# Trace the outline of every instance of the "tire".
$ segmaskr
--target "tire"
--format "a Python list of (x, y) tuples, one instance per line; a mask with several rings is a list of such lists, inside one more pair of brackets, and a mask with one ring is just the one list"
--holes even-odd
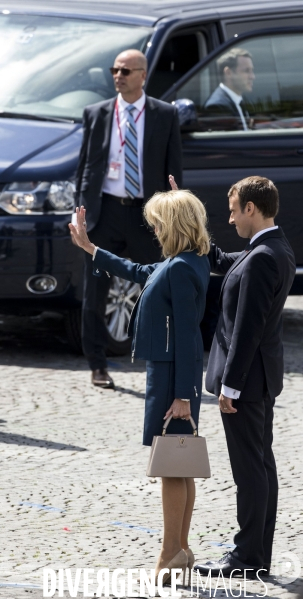
[(129, 353), (131, 346), (131, 340), (127, 335), (127, 330), (132, 310), (141, 291), (140, 285), (114, 276), (111, 281), (111, 285), (107, 300), (105, 318), (108, 334), (108, 338), (107, 355), (116, 356), (120, 356)]
[[(111, 284), (107, 300), (105, 320), (108, 333), (107, 355), (112, 356), (121, 356), (129, 353), (131, 346), (131, 340), (127, 335), (127, 329), (129, 322), (132, 309), (141, 291), (141, 285), (124, 280), (118, 277), (112, 277)], [(65, 313), (65, 327), (69, 345), (72, 351), (78, 354), (82, 354), (81, 331), (81, 308), (74, 308)]]
[(78, 354), (82, 354), (81, 331), (81, 307), (68, 310), (65, 314), (65, 327), (69, 345), (72, 351)]

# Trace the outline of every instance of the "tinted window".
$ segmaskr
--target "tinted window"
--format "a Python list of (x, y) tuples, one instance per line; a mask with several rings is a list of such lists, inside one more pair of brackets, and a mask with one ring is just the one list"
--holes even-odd
[(259, 30), (280, 27), (290, 27), (303, 26), (303, 14), (289, 17), (284, 15), (280, 17), (274, 18), (270, 18), (259, 20), (240, 21), (234, 22), (228, 22), (222, 24), (225, 29), (227, 39), (231, 38), (242, 33)]
[(303, 128), (303, 34), (289, 34), (253, 38), (234, 45), (232, 49), (221, 54), (206, 67), (194, 75), (177, 93), (177, 98), (188, 98), (194, 102), (198, 118), (197, 129), (201, 131), (224, 130), (254, 130), (264, 128)]
[(147, 93), (154, 97), (159, 98), (175, 83), (207, 54), (206, 39), (204, 33), (199, 31), (188, 33), (180, 33), (169, 39), (165, 44), (155, 69), (148, 84)]
[(46, 116), (74, 118), (81, 118), (84, 106), (112, 97), (115, 93), (112, 76), (108, 68), (113, 65), (114, 59), (119, 52), (128, 48), (144, 49), (152, 31), (144, 27), (138, 27), (88, 20), (27, 15), (0, 15), (0, 77), (1, 81), (0, 92), (0, 110)]

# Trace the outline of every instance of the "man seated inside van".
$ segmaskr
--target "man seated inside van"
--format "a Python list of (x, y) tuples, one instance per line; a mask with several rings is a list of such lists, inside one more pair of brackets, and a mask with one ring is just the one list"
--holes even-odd
[(219, 117), (228, 117), (222, 119), (222, 129), (233, 129), (246, 130), (252, 128), (252, 121), (243, 101), (243, 95), (252, 91), (255, 77), (254, 72), (254, 67), (251, 54), (247, 50), (239, 48), (233, 48), (218, 59), (217, 63), (219, 71), (221, 82), (205, 103), (204, 108), (208, 116)]

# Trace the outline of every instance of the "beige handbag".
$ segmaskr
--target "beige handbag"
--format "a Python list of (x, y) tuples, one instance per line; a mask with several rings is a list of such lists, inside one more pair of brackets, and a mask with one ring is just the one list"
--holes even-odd
[(150, 477), (183, 477), (208, 478), (211, 476), (206, 441), (204, 437), (197, 436), (197, 428), (194, 421), (190, 416), (190, 421), (193, 428), (193, 435), (166, 434), (166, 430), (172, 417), (171, 415), (166, 421), (163, 428), (162, 436), (154, 436), (151, 448), (150, 456), (146, 474)]

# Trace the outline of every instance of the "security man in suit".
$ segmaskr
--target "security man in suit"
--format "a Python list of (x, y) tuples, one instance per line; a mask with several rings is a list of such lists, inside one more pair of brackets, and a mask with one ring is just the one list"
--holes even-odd
[[(118, 97), (86, 107), (83, 117), (83, 139), (76, 179), (76, 206), (83, 205), (86, 209), (87, 228), (91, 241), (100, 247), (117, 255), (125, 254), (134, 261), (144, 264), (158, 262), (161, 256), (161, 250), (153, 235), (143, 222), (142, 209), (145, 202), (157, 191), (169, 189), (168, 175), (172, 173), (180, 184), (182, 179), (182, 164), (181, 141), (177, 110), (173, 106), (145, 95), (143, 89), (147, 68), (147, 59), (139, 50), (126, 50), (117, 57), (111, 69)], [(111, 280), (104, 271), (101, 278), (92, 276), (91, 261), (86, 256), (85, 263), (83, 308), (82, 315), (82, 344), (92, 372), (92, 383), (101, 387), (114, 388), (114, 383), (107, 371), (106, 357), (107, 333), (104, 317), (107, 297)]]
[(242, 571), (249, 569), (257, 570), (263, 568), (268, 575), (270, 568), (277, 507), (278, 487), (275, 459), (272, 451), (273, 429), (273, 408), (276, 398), (282, 391), (283, 377), (282, 310), (295, 275), (295, 260), (293, 252), (280, 227), (275, 226), (274, 219), (278, 211), (279, 200), (278, 191), (271, 181), (262, 177), (249, 177), (232, 186), (229, 192), (230, 224), (235, 225), (238, 235), (251, 240), (242, 253), (224, 253), (213, 244), (209, 257), (212, 272), (225, 275), (221, 291), (221, 311), (210, 354), (206, 380), (206, 389), (218, 396), (234, 480), (237, 487), (237, 514), (240, 530), (234, 537), (235, 549), (217, 562), (198, 564), (195, 569), (207, 574), (210, 568), (214, 576), (221, 571), (228, 575), (235, 569)]
[(220, 84), (208, 99), (204, 107), (207, 114), (216, 117), (234, 117), (234, 124), (233, 128), (247, 130), (250, 126), (250, 121), (249, 114), (245, 107), (243, 100), (243, 94), (251, 92), (253, 87), (253, 83), (255, 78), (254, 72), (254, 68), (251, 55), (247, 50), (239, 48), (233, 48), (219, 58), (218, 64), (221, 80)]

